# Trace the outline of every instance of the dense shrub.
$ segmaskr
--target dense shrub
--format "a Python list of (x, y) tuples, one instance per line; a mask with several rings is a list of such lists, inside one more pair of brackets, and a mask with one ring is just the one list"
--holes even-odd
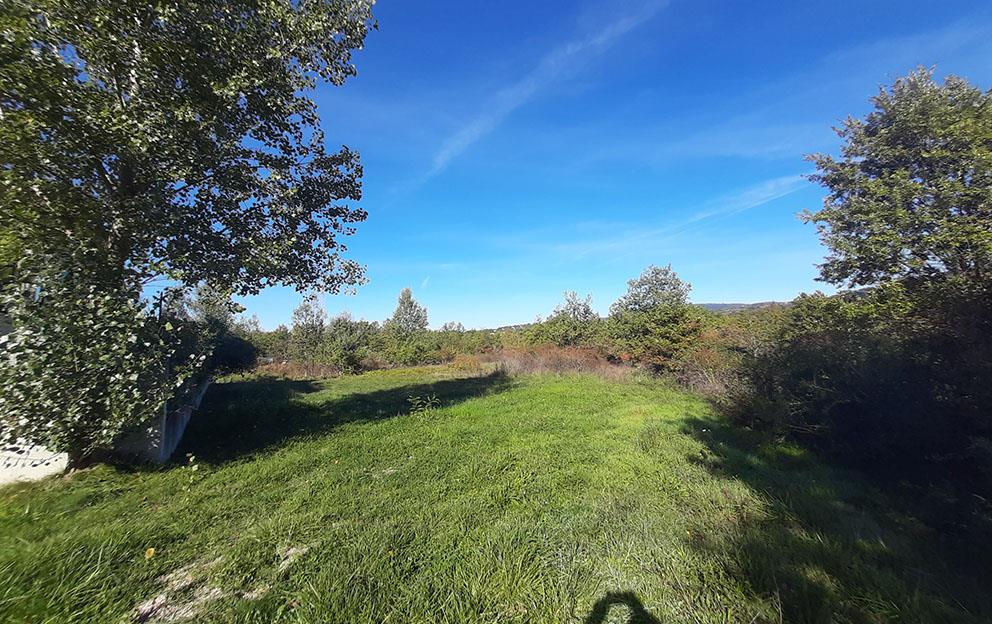
[(323, 334), (323, 347), (321, 351), (321, 363), (331, 364), (341, 371), (349, 373), (362, 371), (372, 353), (379, 330), (378, 323), (361, 320), (353, 320), (350, 316), (341, 315), (331, 320)]
[(498, 332), (487, 330), (467, 330), (459, 323), (447, 323), (438, 331), (427, 329), (427, 310), (415, 301), (409, 289), (403, 289), (393, 316), (382, 324), (372, 321), (356, 320), (346, 313), (329, 320), (316, 295), (308, 295), (294, 312), (292, 330), (282, 326), (268, 333), (248, 324), (239, 332), (252, 343), (264, 359), (262, 363), (265, 371), (281, 376), (308, 377), (331, 374), (352, 373), (394, 366), (405, 366), (450, 362), (460, 355), (488, 353), (500, 347)]
[(255, 367), (259, 356), (259, 351), (251, 341), (240, 335), (230, 332), (226, 332), (215, 337), (213, 341), (210, 359), (210, 370), (215, 374), (220, 375), (248, 371)]
[(258, 329), (246, 332), (246, 337), (258, 350), (260, 357), (280, 362), (290, 359), (291, 330), (284, 325), (279, 325), (275, 330), (269, 331)]
[(622, 360), (637, 362), (658, 372), (676, 370), (685, 354), (691, 349), (702, 331), (707, 313), (696, 306), (681, 304), (670, 304), (643, 310), (622, 310), (611, 316), (606, 325), (606, 333), (611, 354)]
[(928, 482), (949, 481), (973, 491), (990, 492), (992, 417), (987, 410), (992, 401), (988, 380), (992, 378), (992, 320), (980, 294), (948, 281), (915, 291), (898, 282), (843, 296), (803, 295), (787, 312), (776, 340), (766, 352), (750, 356), (744, 364), (752, 389), (736, 404), (736, 416), (746, 424), (786, 432), (874, 473)]
[(342, 372), (331, 364), (307, 364), (291, 361), (277, 361), (261, 364), (256, 368), (255, 372), (261, 375), (292, 380), (307, 380), (317, 378), (329, 378), (339, 376)]
[(528, 332), (529, 343), (536, 345), (547, 344), (561, 347), (576, 346), (588, 346), (597, 344), (601, 335), (602, 325), (600, 318), (592, 308), (590, 295), (580, 300), (575, 292), (567, 291), (564, 295), (564, 302), (555, 308), (551, 315), (543, 322), (535, 323)]
[(387, 326), (381, 334), (382, 354), (390, 364), (398, 366), (407, 366), (430, 363), (434, 363), (437, 356), (437, 346), (429, 331), (406, 332), (394, 327)]
[(0, 338), (0, 444), (14, 444), (21, 439), (69, 454), (71, 465), (80, 466), (111, 447), (118, 434), (149, 419), (204, 362), (206, 348), (199, 339), (199, 332), (183, 319), (156, 316), (140, 302), (138, 286), (129, 292), (102, 286), (78, 272), (72, 273), (55, 261), (39, 260), (29, 272), (23, 268), (18, 282), (7, 285), (0, 294), (0, 307), (9, 314), (14, 329)]
[(496, 332), (489, 330), (466, 330), (462, 327), (454, 327), (449, 325), (434, 333), (434, 337), (437, 342), (438, 358), (442, 361), (449, 361), (461, 354), (481, 354), (490, 352), (498, 348), (501, 343), (499, 337)]
[(778, 303), (758, 308), (747, 309), (725, 314), (708, 314), (703, 317), (702, 328), (692, 341), (679, 350), (678, 357), (671, 362), (672, 373), (680, 383), (723, 404), (752, 395), (751, 386), (744, 369), (745, 362), (767, 353), (776, 339), (787, 307)]
[(294, 311), (292, 317), (292, 329), (288, 346), (290, 358), (306, 366), (312, 367), (322, 363), (325, 358), (323, 353), (325, 326), (327, 318), (326, 312), (315, 294), (309, 294)]
[[(206, 284), (202, 284), (197, 290), (194, 300), (188, 301), (182, 296), (182, 291), (172, 293), (173, 297), (172, 304), (174, 315), (187, 316), (195, 322), (195, 328), (198, 334), (195, 339), (203, 343), (206, 359), (199, 376), (229, 374), (249, 370), (255, 366), (259, 355), (258, 349), (248, 338), (252, 326), (250, 322), (239, 325), (235, 318), (235, 312), (244, 310), (232, 301), (229, 293), (216, 290)], [(163, 296), (169, 296), (168, 292)]]
[(931, 72), (920, 69), (872, 97), (873, 110), (863, 118), (848, 118), (836, 131), (844, 141), (838, 157), (821, 153), (810, 156), (818, 171), (810, 178), (828, 190), (820, 211), (804, 213), (805, 220), (815, 223), (829, 254), (821, 267), (821, 280), (862, 291), (836, 297), (804, 297), (797, 301), (769, 357), (754, 361), (755, 394), (780, 409), (764, 416), (812, 439), (814, 443), (870, 470), (930, 484), (943, 481), (965, 501), (985, 500), (991, 493), (989, 452), (992, 431), (992, 311), (992, 151), (992, 95), (954, 76), (936, 84)]

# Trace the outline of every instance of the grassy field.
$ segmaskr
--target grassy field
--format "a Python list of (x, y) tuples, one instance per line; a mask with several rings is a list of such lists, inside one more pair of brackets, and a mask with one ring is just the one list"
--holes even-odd
[(257, 379), (216, 384), (192, 424), (176, 463), (163, 469), (105, 467), (0, 490), (0, 622), (33, 622), (363, 622), (636, 622), (983, 622), (991, 618), (987, 545), (969, 545), (942, 538), (851, 474), (834, 471), (795, 448), (748, 438), (723, 426), (704, 401), (655, 380), (607, 381), (589, 376), (463, 376), (448, 367), (383, 371), (315, 383)]

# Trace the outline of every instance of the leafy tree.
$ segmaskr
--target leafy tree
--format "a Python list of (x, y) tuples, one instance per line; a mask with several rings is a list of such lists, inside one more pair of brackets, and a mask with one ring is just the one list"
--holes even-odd
[(644, 312), (660, 306), (685, 305), (688, 300), (688, 295), (691, 290), (691, 285), (679, 278), (669, 264), (664, 267), (648, 266), (639, 277), (628, 281), (628, 292), (611, 306), (610, 312), (614, 315), (629, 311), (636, 312)]
[(263, 333), (260, 322), (257, 316), (254, 314), (249, 317), (240, 317), (235, 320), (234, 326), (237, 333), (247, 338), (258, 334)]
[(573, 291), (567, 291), (563, 293), (564, 298), (564, 302), (555, 308), (550, 318), (567, 318), (579, 322), (591, 322), (599, 318), (597, 313), (592, 309), (592, 295), (587, 295), (585, 299), (579, 299), (578, 295)]
[(122, 283), (129, 278), (145, 281), (164, 276), (192, 286), (204, 281), (239, 294), (252, 293), (269, 284), (287, 284), (333, 291), (361, 280), (362, 268), (340, 256), (350, 224), (365, 219), (365, 212), (339, 201), (360, 199), (358, 155), (346, 148), (328, 152), (310, 91), (319, 78), (339, 85), (354, 72), (349, 52), (362, 44), (370, 20), (369, 2), (338, 0), (290, 3), (272, 0), (257, 2), (200, 1), (165, 4), (122, 0), (59, 1), (51, 0), (11, 0), (4, 8), (0, 80), (0, 162), (0, 215), (5, 223), (17, 222), (17, 233), (26, 249), (64, 254), (76, 246), (94, 257), (101, 279)]
[[(21, 432), (35, 434), (77, 458), (154, 413), (165, 400), (148, 373), (174, 347), (159, 347), (143, 335), (156, 320), (141, 298), (144, 287), (157, 279), (191, 287), (206, 282), (225, 292), (248, 294), (277, 283), (332, 291), (363, 281), (363, 269), (343, 256), (343, 240), (367, 214), (347, 202), (359, 200), (361, 168), (357, 154), (345, 147), (328, 151), (310, 92), (320, 79), (339, 85), (356, 72), (349, 59), (371, 25), (370, 1), (356, 0), (230, 2), (219, 0), (150, 3), (133, 0), (9, 0), (0, 13), (0, 267), (6, 311), (15, 322), (0, 357), (19, 361), (17, 370), (36, 370), (35, 402), (18, 400), (18, 385), (1, 387), (5, 423), (33, 423)], [(134, 373), (120, 371), (107, 337), (132, 338)], [(65, 315), (80, 309), (69, 330), (61, 317), (40, 311), (23, 293), (32, 287), (44, 305)], [(89, 402), (54, 402), (62, 387), (88, 392)], [(106, 350), (87, 357), (84, 369), (69, 355), (75, 347)], [(13, 267), (9, 258), (28, 255), (50, 266)], [(126, 410), (118, 397), (141, 395), (149, 400), (131, 400)], [(161, 384), (174, 384), (170, 374), (162, 374)], [(71, 274), (75, 283), (68, 288), (62, 275)], [(71, 429), (72, 435), (44, 433)]]
[(387, 322), (387, 326), (404, 334), (411, 334), (426, 331), (428, 326), (428, 310), (413, 299), (411, 288), (404, 288), (400, 294), (397, 306), (392, 316)]
[(621, 360), (638, 362), (659, 371), (677, 369), (680, 359), (693, 345), (703, 328), (706, 314), (700, 307), (687, 305), (664, 305), (642, 311), (625, 311), (611, 316), (605, 326), (611, 352)]
[(228, 294), (218, 290), (204, 283), (197, 288), (195, 298), (188, 304), (191, 317), (206, 327), (211, 334), (218, 334), (222, 332), (233, 331), (235, 327), (235, 313), (244, 310), (233, 302)]
[(184, 331), (182, 318), (153, 318), (138, 301), (138, 293), (102, 288), (79, 280), (70, 271), (58, 268), (54, 261), (45, 261), (36, 269), (22, 273), (22, 282), (6, 289), (0, 295), (0, 307), (9, 313), (15, 330), (0, 337), (0, 348), (4, 362), (0, 369), (0, 444), (15, 444), (23, 440), (68, 452), (71, 466), (87, 464), (100, 450), (108, 448), (122, 429), (155, 413), (177, 388), (203, 363), (197, 349), (182, 350), (183, 343), (197, 341), (197, 331)]
[(919, 69), (873, 97), (874, 110), (863, 119), (848, 118), (837, 131), (844, 142), (839, 159), (821, 153), (808, 156), (819, 171), (809, 178), (829, 189), (822, 210), (804, 213), (805, 220), (816, 223), (823, 242), (831, 252), (820, 269), (823, 280), (855, 286), (869, 285), (895, 278), (919, 279), (945, 273), (988, 282), (992, 261), (992, 92), (984, 92), (958, 77), (948, 77), (942, 85), (936, 83), (929, 71)]
[(292, 314), (292, 325), (290, 347), (290, 357), (310, 366), (320, 361), (327, 315), (316, 294), (308, 294)]
[(628, 292), (612, 305), (606, 332), (609, 338), (611, 352), (622, 360), (633, 360), (659, 370), (675, 368), (682, 355), (699, 335), (705, 313), (700, 309), (687, 303), (687, 298), (692, 286), (680, 279), (670, 266), (658, 267), (652, 265), (645, 269), (638, 279), (628, 280)]
[(395, 365), (413, 365), (431, 361), (431, 354), (436, 351), (437, 345), (433, 335), (428, 330), (428, 310), (414, 300), (410, 288), (404, 288), (400, 293), (397, 306), (391, 318), (384, 323), (381, 339), (383, 354), (388, 361)]
[[(240, 328), (234, 314), (244, 310), (241, 306), (233, 302), (229, 295), (206, 284), (201, 284), (189, 306), (192, 318), (199, 323), (208, 354), (205, 367), (216, 374), (240, 372), (253, 368), (258, 356), (258, 350), (248, 339), (247, 333)], [(258, 319), (253, 317), (256, 327)]]
[(271, 358), (275, 360), (282, 361), (288, 360), (290, 356), (291, 332), (289, 328), (284, 325), (279, 325), (275, 330), (254, 332), (249, 335), (252, 342), (263, 356)]
[(363, 361), (370, 356), (372, 348), (379, 330), (378, 323), (361, 320), (354, 320), (346, 312), (331, 319), (324, 333), (324, 356), (330, 364), (334, 365), (343, 372), (354, 373), (362, 369)]
[(819, 171), (810, 177), (829, 191), (819, 212), (805, 214), (805, 220), (816, 223), (829, 254), (821, 268), (821, 279), (835, 284), (869, 287), (832, 297), (804, 296), (794, 302), (771, 350), (762, 357), (748, 358), (758, 408), (745, 413), (752, 422), (768, 421), (873, 472), (926, 483), (948, 482), (964, 508), (992, 492), (992, 387), (992, 316), (988, 303), (992, 298), (992, 142), (992, 95), (952, 76), (939, 85), (928, 71), (917, 70), (873, 98), (874, 109), (864, 119), (848, 119), (837, 132), (843, 140), (840, 158), (819, 154), (810, 157)]
[(453, 332), (462, 333), (466, 331), (464, 325), (460, 322), (450, 322), (450, 321), (443, 324), (440, 329), (441, 332)]
[(12, 280), (16, 270), (17, 262), (23, 255), (20, 241), (15, 230), (12, 226), (5, 228), (0, 228), (0, 287), (8, 283)]
[(564, 301), (555, 308), (550, 316), (543, 322), (536, 323), (531, 330), (530, 335), (531, 341), (537, 343), (548, 343), (560, 346), (570, 346), (591, 345), (596, 342), (599, 334), (600, 318), (592, 307), (592, 295), (587, 295), (585, 299), (580, 299), (574, 291), (567, 291), (563, 293)]

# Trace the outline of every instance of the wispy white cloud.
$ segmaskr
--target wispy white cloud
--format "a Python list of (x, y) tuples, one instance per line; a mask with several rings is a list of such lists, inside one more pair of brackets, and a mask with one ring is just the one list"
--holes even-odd
[(963, 55), (973, 54), (977, 50), (988, 50), (991, 27), (987, 21), (976, 21), (974, 16), (969, 19), (955, 22), (935, 28), (926, 32), (891, 36), (838, 49), (826, 56), (823, 62), (828, 66), (852, 67), (859, 72), (867, 72), (874, 76), (894, 68), (898, 73), (893, 76), (878, 77), (886, 80), (900, 76), (915, 66), (933, 64), (939, 67), (944, 63)]
[(703, 210), (697, 213), (685, 222), (686, 225), (708, 219), (719, 217), (725, 217), (758, 207), (796, 192), (809, 184), (803, 175), (795, 174), (766, 180), (750, 186), (707, 203)]
[(558, 46), (546, 53), (531, 72), (515, 83), (497, 93), (482, 111), (446, 139), (434, 155), (428, 178), (441, 172), (457, 157), (477, 141), (494, 130), (511, 113), (525, 104), (541, 91), (576, 71), (581, 63), (603, 53), (629, 32), (653, 17), (667, 4), (667, 0), (651, 0), (640, 4), (614, 19), (601, 29)]
[(426, 289), (429, 285), (431, 277), (429, 275), (423, 279), (421, 283), (421, 289)]
[(705, 225), (709, 222), (725, 218), (759, 207), (796, 192), (809, 185), (802, 175), (797, 174), (769, 179), (713, 199), (702, 204), (696, 212), (679, 221), (651, 227), (632, 226), (621, 224), (602, 224), (598, 231), (613, 231), (614, 235), (581, 238), (565, 242), (549, 243), (544, 232), (544, 241), (534, 240), (526, 244), (532, 251), (549, 253), (572, 261), (593, 255), (609, 255), (613, 259), (621, 258), (653, 248), (657, 248), (664, 243)]
[[(748, 84), (744, 89), (724, 94), (725, 115), (697, 115), (688, 110), (675, 119), (664, 119), (639, 125), (631, 133), (628, 119), (643, 114), (643, 109), (633, 104), (590, 126), (586, 123), (579, 127), (558, 126), (547, 129), (540, 140), (571, 156), (570, 162), (554, 161), (557, 166), (583, 170), (599, 167), (604, 162), (622, 162), (661, 168), (689, 159), (734, 158), (760, 160), (799, 159), (805, 153), (834, 150), (839, 142), (831, 128), (849, 114), (860, 115), (869, 106), (868, 97), (881, 84), (887, 84), (919, 65), (936, 67), (939, 76), (951, 71), (968, 75), (992, 54), (992, 26), (985, 20), (957, 21), (920, 33), (895, 35), (841, 48), (826, 54), (797, 71)], [(565, 145), (596, 142), (597, 150), (566, 150)]]

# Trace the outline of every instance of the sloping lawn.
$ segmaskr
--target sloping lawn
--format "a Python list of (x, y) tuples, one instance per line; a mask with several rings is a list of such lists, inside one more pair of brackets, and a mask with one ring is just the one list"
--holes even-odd
[[(607, 381), (587, 376), (506, 378), (498, 375), (461, 377), (449, 368), (423, 368), (372, 373), (313, 383), (255, 379), (216, 384), (192, 424), (176, 464), (162, 469), (105, 467), (0, 490), (0, 621), (5, 622), (357, 622), (982, 622), (991, 619), (988, 544), (957, 544), (891, 508), (886, 499), (854, 476), (831, 470), (796, 449), (749, 439), (721, 425), (704, 402), (655, 380)], [(413, 396), (428, 404), (434, 395), (441, 406), (411, 413)]]

